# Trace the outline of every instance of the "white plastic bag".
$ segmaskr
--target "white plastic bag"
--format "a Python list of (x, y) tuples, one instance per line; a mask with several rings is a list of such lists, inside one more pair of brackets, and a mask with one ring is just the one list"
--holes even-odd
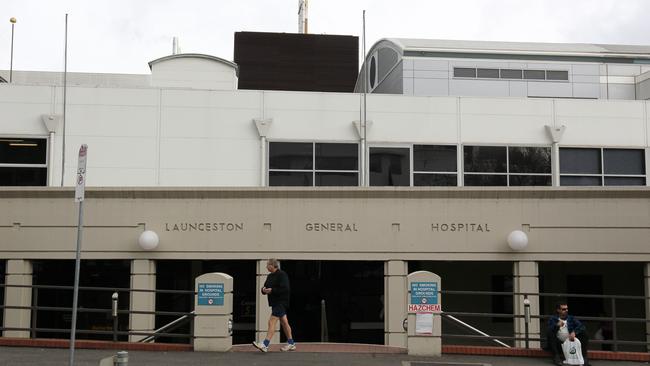
[(562, 345), (562, 349), (564, 354), (565, 359), (564, 363), (570, 365), (584, 365), (584, 360), (582, 354), (581, 348), (581, 344), (578, 338), (575, 338), (572, 342), (568, 337)]

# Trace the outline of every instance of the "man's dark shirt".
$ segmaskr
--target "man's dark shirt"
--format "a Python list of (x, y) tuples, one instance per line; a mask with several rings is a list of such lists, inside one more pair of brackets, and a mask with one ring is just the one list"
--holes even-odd
[(265, 282), (264, 287), (272, 289), (271, 293), (267, 295), (268, 299), (269, 306), (279, 305), (283, 305), (288, 308), (289, 307), (290, 287), (289, 279), (287, 273), (279, 269), (274, 272), (269, 273)]

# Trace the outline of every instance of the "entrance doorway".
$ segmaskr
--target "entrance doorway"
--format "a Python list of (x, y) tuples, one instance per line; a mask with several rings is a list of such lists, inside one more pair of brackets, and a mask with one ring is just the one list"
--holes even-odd
[(295, 339), (301, 342), (326, 342), (384, 344), (384, 309), (383, 304), (384, 282), (384, 271), (383, 262), (355, 261), (282, 261), (281, 268), (289, 274), (291, 286), (291, 293), (289, 317)]

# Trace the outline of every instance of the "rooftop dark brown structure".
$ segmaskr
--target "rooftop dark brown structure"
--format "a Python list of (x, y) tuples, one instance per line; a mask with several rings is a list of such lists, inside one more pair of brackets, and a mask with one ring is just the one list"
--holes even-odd
[(315, 91), (331, 92), (353, 92), (357, 77), (359, 57), (358, 37), (354, 36), (251, 32), (235, 32), (234, 61), (239, 67), (238, 89), (269, 90)]

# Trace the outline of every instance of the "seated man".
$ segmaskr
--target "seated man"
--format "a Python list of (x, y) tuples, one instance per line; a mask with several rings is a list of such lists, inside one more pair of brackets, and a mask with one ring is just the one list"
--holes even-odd
[(568, 306), (566, 301), (562, 302), (558, 302), (556, 306), (556, 314), (549, 318), (547, 330), (547, 341), (548, 347), (552, 354), (554, 364), (559, 366), (563, 364), (562, 359), (563, 355), (562, 346), (564, 342), (570, 335), (579, 339), (585, 366), (589, 365), (587, 356), (588, 342), (589, 341), (585, 326), (577, 319), (568, 313)]

